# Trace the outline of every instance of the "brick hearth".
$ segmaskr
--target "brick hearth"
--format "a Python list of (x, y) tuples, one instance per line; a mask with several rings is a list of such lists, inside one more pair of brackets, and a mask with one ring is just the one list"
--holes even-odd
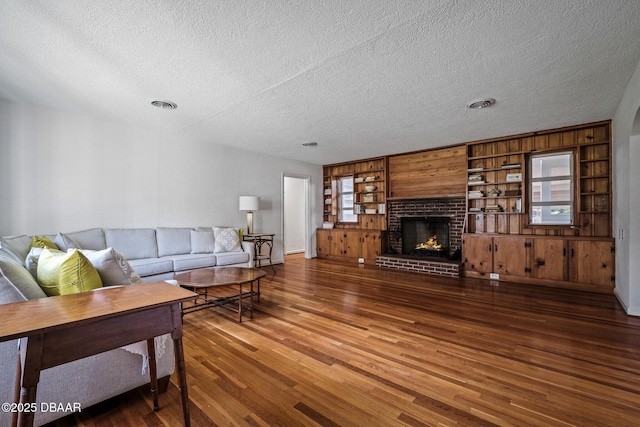
[(400, 255), (381, 255), (376, 257), (376, 267), (388, 268), (419, 272), (443, 276), (456, 277), (461, 277), (461, 261), (447, 261), (423, 260), (412, 258), (406, 258)]
[(429, 199), (394, 201), (388, 202), (388, 228), (390, 253), (376, 257), (376, 267), (399, 269), (453, 277), (459, 277), (461, 273), (461, 261), (429, 259), (418, 259), (402, 255), (401, 216), (451, 216), (450, 247), (452, 255), (457, 249), (461, 249), (465, 215), (465, 198), (458, 199)]

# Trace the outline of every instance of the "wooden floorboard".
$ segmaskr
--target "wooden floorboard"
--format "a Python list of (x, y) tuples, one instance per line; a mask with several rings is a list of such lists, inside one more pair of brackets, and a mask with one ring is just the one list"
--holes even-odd
[[(184, 342), (192, 422), (196, 426), (640, 426), (640, 318), (627, 316), (614, 296), (501, 282), (494, 285), (479, 279), (454, 279), (317, 260), (293, 259), (275, 267), (261, 283), (262, 300), (255, 304), (255, 317), (238, 325), (235, 314), (214, 309), (190, 313), (184, 317)], [(180, 425), (180, 405), (175, 375), (167, 393), (160, 395), (161, 410), (154, 414), (146, 387), (135, 390), (52, 424), (56, 426)]]

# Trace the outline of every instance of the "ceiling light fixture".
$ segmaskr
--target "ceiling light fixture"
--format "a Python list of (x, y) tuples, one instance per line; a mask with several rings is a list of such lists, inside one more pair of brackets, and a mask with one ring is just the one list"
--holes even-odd
[(496, 100), (492, 98), (488, 98), (484, 99), (478, 99), (470, 102), (466, 104), (467, 108), (474, 109), (480, 109), (488, 107), (492, 105), (496, 102)]
[(175, 109), (177, 108), (177, 104), (173, 102), (164, 100), (155, 100), (153, 99), (149, 101), (151, 105), (158, 108), (165, 109)]
[(308, 142), (301, 144), (306, 147), (315, 147), (319, 144), (316, 142)]

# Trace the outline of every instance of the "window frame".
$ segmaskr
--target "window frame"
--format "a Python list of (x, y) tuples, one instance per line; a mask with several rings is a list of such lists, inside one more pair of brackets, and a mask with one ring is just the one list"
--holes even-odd
[[(577, 192), (576, 159), (576, 149), (563, 149), (544, 151), (535, 151), (528, 154), (527, 163), (527, 180), (526, 184), (527, 192), (527, 221), (526, 228), (571, 228), (575, 226), (578, 206), (576, 196)], [(555, 201), (544, 200), (539, 202), (533, 202), (533, 184), (537, 182), (548, 182), (569, 179), (569, 200)], [(570, 170), (568, 175), (555, 175), (545, 176), (538, 178), (533, 178), (533, 162), (536, 158), (558, 156), (560, 155), (570, 155), (569, 166)], [(545, 223), (533, 223), (533, 208), (540, 206), (553, 206), (556, 205), (569, 205), (570, 209), (569, 222)]]
[[(350, 224), (358, 224), (358, 216), (355, 211), (356, 199), (355, 182), (355, 178), (353, 174), (349, 175), (344, 175), (336, 177), (337, 185), (336, 184), (337, 192), (337, 218), (339, 223)], [(343, 191), (343, 186), (342, 181), (349, 178), (351, 181), (352, 191), (348, 192)], [(352, 204), (350, 208), (344, 208), (344, 195), (351, 195), (352, 200)], [(351, 211), (350, 215), (354, 220), (345, 219), (343, 215), (344, 211)]]

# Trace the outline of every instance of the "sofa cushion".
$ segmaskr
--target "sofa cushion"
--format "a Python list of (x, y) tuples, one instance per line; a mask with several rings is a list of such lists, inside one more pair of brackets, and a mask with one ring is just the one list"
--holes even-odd
[(200, 231), (190, 230), (191, 244), (191, 254), (196, 254), (213, 253), (215, 248), (214, 234), (212, 230), (206, 231)]
[(165, 273), (172, 272), (173, 270), (173, 261), (169, 258), (161, 258), (153, 257), (155, 258), (132, 259), (128, 261), (138, 274), (142, 277)]
[[(133, 229), (105, 229), (105, 234), (106, 244), (119, 252), (130, 262), (137, 259), (157, 258), (158, 254), (156, 242), (156, 232), (154, 229), (137, 228)], [(136, 269), (141, 276), (143, 274)]]
[(72, 238), (66, 234), (62, 233), (58, 233), (54, 239), (55, 244), (57, 245), (59, 249), (64, 251), (74, 248), (81, 249), (81, 245)]
[(56, 237), (55, 241), (61, 250), (65, 251), (70, 248), (97, 250), (102, 250), (107, 248), (104, 230), (101, 228), (94, 228), (90, 229), (67, 233), (59, 233)]
[(67, 252), (58, 251), (45, 248), (40, 256), (37, 271), (38, 282), (44, 291), (48, 296), (72, 294), (91, 290), (102, 287), (102, 281), (97, 271), (86, 257), (76, 249), (72, 249)]
[(19, 259), (13, 252), (2, 246), (2, 242), (0, 242), (0, 259), (7, 259), (20, 264), (20, 260)]
[(26, 301), (27, 299), (13, 284), (6, 276), (4, 263), (0, 262), (0, 304), (5, 304), (17, 302)]
[(0, 250), (4, 253), (12, 257), (14, 260), (23, 265), (26, 257), (30, 251), (32, 238), (26, 235), (6, 237), (0, 238)]
[(158, 250), (158, 256), (162, 257), (170, 255), (183, 254), (189, 254), (191, 251), (191, 228), (170, 228), (160, 227), (156, 229), (157, 246)]
[(215, 246), (214, 253), (229, 252), (235, 252), (242, 251), (240, 240), (239, 229), (237, 228), (232, 228), (214, 227), (214, 232)]
[(194, 254), (174, 255), (170, 257), (173, 261), (174, 271), (176, 272), (195, 269), (202, 268), (212, 267), (216, 265), (216, 256), (211, 253), (209, 254)]
[(97, 271), (101, 279), (104, 286), (128, 285), (142, 282), (141, 278), (127, 260), (118, 252), (111, 247), (101, 251), (85, 250), (80, 250), (81, 253), (86, 256)]
[(46, 295), (30, 273), (20, 264), (5, 256), (0, 256), (0, 304), (2, 304), (46, 297)]
[(250, 257), (247, 252), (241, 251), (237, 252), (215, 253), (216, 259), (216, 266), (223, 266), (233, 264), (244, 263), (249, 261)]

